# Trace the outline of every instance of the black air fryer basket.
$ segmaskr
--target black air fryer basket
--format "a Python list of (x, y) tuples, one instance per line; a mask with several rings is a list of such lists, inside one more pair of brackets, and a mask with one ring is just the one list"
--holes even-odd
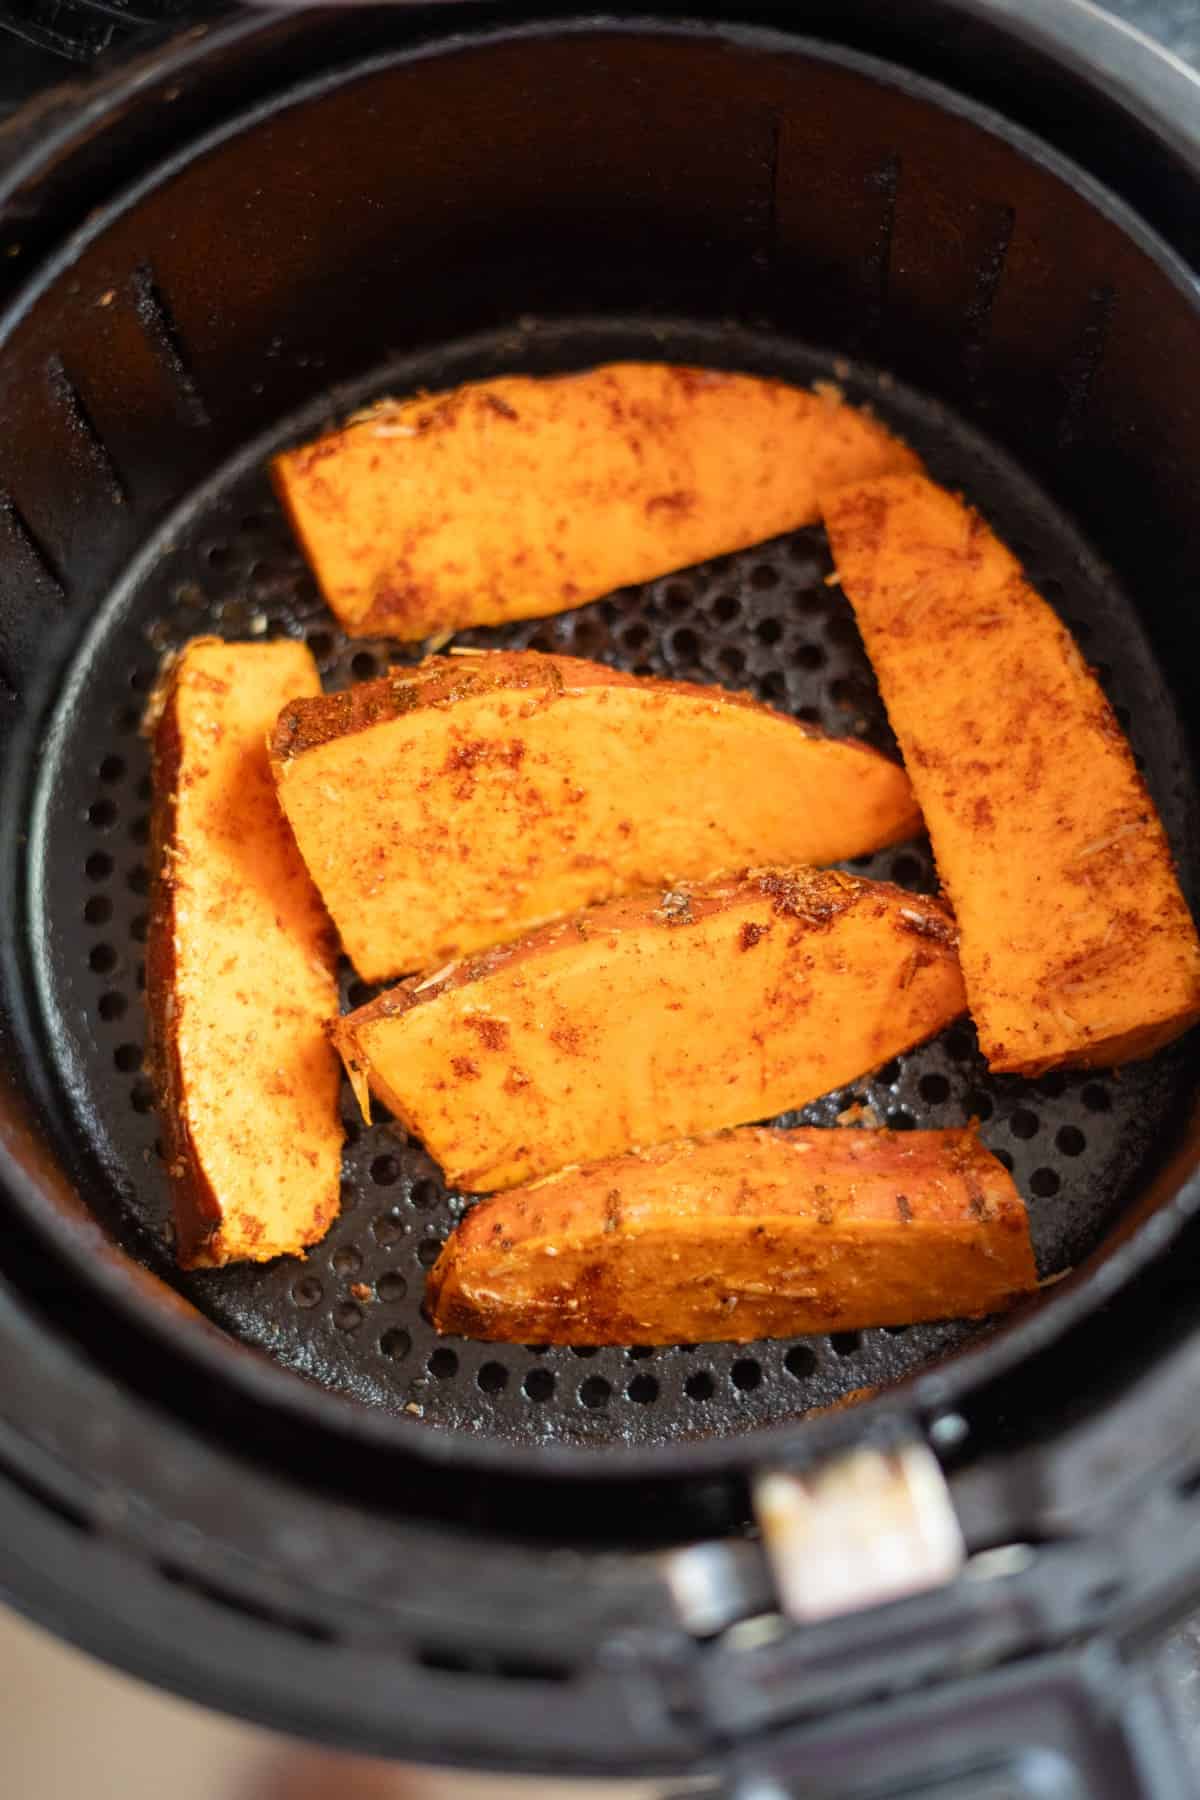
[[(342, 1217), (308, 1260), (181, 1276), (173, 1269), (159, 1132), (143, 1067), (149, 772), (140, 716), (162, 652), (201, 632), (306, 638), (332, 687), (378, 673), (412, 652), (342, 637), (320, 601), (263, 475), (269, 454), (380, 394), (625, 357), (664, 358), (835, 383), (910, 439), (937, 478), (977, 501), (1077, 636), (1127, 727), (1196, 904), (1200, 871), (1200, 387), (1200, 90), (1183, 70), (1082, 5), (917, 2), (611, 15), (468, 5), (235, 15), (151, 31), (80, 6), (14, 13), (20, 41), (108, 55), (29, 97), (0, 130), (0, 1389), (0, 1579), (13, 1602), (119, 1664), (225, 1709), (361, 1750), (498, 1767), (714, 1777), (735, 1795), (1190, 1795), (1194, 1791), (1153, 1648), (1172, 1620), (1200, 1604), (1200, 1351), (1195, 1038), (1122, 1071), (991, 1077), (967, 1023), (796, 1116), (823, 1125), (858, 1100), (899, 1128), (977, 1119), (1029, 1203), (1045, 1290), (1005, 1325), (958, 1322), (744, 1346), (556, 1350), (437, 1340), (421, 1311), (424, 1274), (466, 1203), (387, 1118), (363, 1128), (348, 1094)], [(743, 687), (805, 719), (888, 746), (886, 718), (821, 532), (805, 531), (547, 620), (464, 634), (460, 641), (568, 650), (635, 670)], [(855, 865), (919, 890), (935, 884), (926, 843)]]

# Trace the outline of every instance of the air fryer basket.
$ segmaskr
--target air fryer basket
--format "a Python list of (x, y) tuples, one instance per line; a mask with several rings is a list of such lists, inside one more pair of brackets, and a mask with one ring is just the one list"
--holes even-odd
[[(438, 1341), (420, 1311), (424, 1273), (465, 1203), (387, 1119), (362, 1128), (347, 1092), (342, 1218), (308, 1260), (180, 1277), (172, 1268), (165, 1180), (142, 1058), (149, 773), (139, 717), (161, 653), (198, 632), (306, 637), (332, 686), (372, 675), (413, 652), (343, 639), (320, 602), (263, 475), (267, 456), (374, 396), (509, 370), (563, 370), (618, 356), (659, 357), (835, 383), (910, 439), (936, 476), (979, 504), (1077, 635), (1128, 728), (1195, 902), (1200, 868), (1193, 594), (1200, 553), (1200, 422), (1189, 388), (1200, 350), (1200, 314), (1190, 269), (1135, 213), (1056, 152), (964, 97), (843, 45), (756, 26), (549, 18), (522, 28), (470, 7), (463, 36), (440, 39), (427, 18), (236, 24), (152, 71), (139, 98), (113, 106), (111, 185), (59, 244), (35, 201), (39, 180), (68, 217), (71, 167), (29, 173), (0, 219), (0, 273), (13, 279), (0, 330), (0, 956), (0, 1104), (15, 1283), (52, 1324), (153, 1407), (286, 1468), (288, 1479), (478, 1521), (490, 1506), (533, 1536), (674, 1537), (738, 1521), (751, 1466), (956, 1406), (942, 1444), (974, 1427), (970, 1396), (1033, 1367), (1162, 1254), (1191, 1212), (1196, 1055), (1190, 1040), (1120, 1073), (1053, 1074), (1036, 1083), (988, 1076), (968, 1023), (796, 1117), (827, 1124), (856, 1099), (899, 1127), (979, 1120), (1028, 1199), (1041, 1272), (1080, 1271), (1004, 1326), (964, 1322), (747, 1346), (556, 1350)], [(890, 743), (878, 695), (820, 532), (806, 531), (544, 621), (464, 634), (460, 641), (567, 649), (624, 667), (742, 686), (831, 730)], [(857, 865), (919, 889), (934, 885), (927, 844), (917, 842)], [(268, 1619), (300, 1613), (313, 1642), (354, 1633), (293, 1596), (254, 1602)], [(858, 1389), (917, 1379), (859, 1414), (804, 1415)], [(145, 118), (145, 92), (186, 119), (169, 144)], [(560, 1476), (592, 1497), (557, 1516), (545, 1485)], [(462, 1484), (491, 1469), (496, 1486), (443, 1500), (437, 1471)], [(66, 1412), (48, 1437), (70, 1459)], [(212, 128), (193, 126), (207, 94)]]
[[(29, 841), (35, 984), (56, 1071), (74, 1103), (77, 1143), (99, 1162), (113, 1230), (128, 1250), (172, 1280), (169, 1194), (150, 1085), (142, 1069), (149, 763), (139, 719), (161, 655), (198, 632), (305, 635), (334, 686), (414, 658), (420, 651), (343, 639), (318, 596), (263, 472), (270, 448), (320, 426), (330, 406), (323, 395), (302, 422), (290, 417), (168, 519), (96, 615), (41, 751)], [(431, 1158), (383, 1117), (366, 1129), (346, 1082), (342, 1101), (347, 1133), (340, 1221), (310, 1256), (195, 1275), (177, 1282), (191, 1302), (231, 1333), (335, 1391), (430, 1424), (464, 1426), (521, 1442), (658, 1443), (761, 1426), (916, 1370), (989, 1327), (959, 1322), (757, 1344), (575, 1350), (440, 1341), (422, 1313), (425, 1273), (468, 1200), (446, 1191)], [(1071, 527), (1019, 473), (947, 412), (844, 358), (802, 352), (778, 335), (657, 320), (525, 320), (514, 329), (409, 358), (340, 395), (340, 403), (450, 384), (485, 371), (582, 366), (616, 355), (657, 355), (834, 382), (879, 410), (920, 449), (941, 479), (976, 496), (1074, 624), (1140, 746), (1175, 844), (1192, 849), (1197, 799), (1177, 718), (1128, 599)], [(889, 743), (885, 718), (848, 603), (832, 584), (824, 536), (811, 530), (549, 620), (460, 634), (457, 642), (567, 650), (645, 672), (741, 685), (831, 730)], [(1153, 1147), (1167, 1134), (1193, 1079), (1186, 1044), (1112, 1078), (1055, 1072), (1036, 1083), (989, 1076), (966, 1020), (933, 1042), (786, 1121), (827, 1124), (858, 1100), (895, 1128), (983, 1121), (984, 1135), (1028, 1196), (1040, 1269), (1048, 1276), (1077, 1266), (1119, 1216)], [(920, 842), (864, 859), (856, 868), (918, 888), (935, 887), (927, 846)], [(344, 997), (357, 1005), (371, 992), (345, 968)]]

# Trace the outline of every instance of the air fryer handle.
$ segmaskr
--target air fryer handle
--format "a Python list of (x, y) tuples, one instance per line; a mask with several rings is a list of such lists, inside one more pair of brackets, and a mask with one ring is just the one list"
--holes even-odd
[(883, 1700), (845, 1715), (819, 1719), (736, 1752), (718, 1791), (724, 1800), (1195, 1800), (1197, 1776), (1164, 1695), (1158, 1666), (1141, 1662), (1131, 1666), (1111, 1645), (1093, 1644), (1079, 1650), (1032, 1659), (907, 1698)]

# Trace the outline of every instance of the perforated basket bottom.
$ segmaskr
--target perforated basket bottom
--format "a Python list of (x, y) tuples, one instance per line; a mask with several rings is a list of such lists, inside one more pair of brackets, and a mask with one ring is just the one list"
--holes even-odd
[[(761, 1426), (916, 1370), (988, 1327), (966, 1321), (738, 1346), (564, 1350), (439, 1340), (421, 1314), (424, 1275), (467, 1202), (444, 1189), (432, 1160), (385, 1121), (363, 1128), (348, 1090), (341, 1218), (309, 1258), (180, 1277), (171, 1266), (168, 1192), (143, 1056), (143, 946), (147, 927), (149, 755), (138, 724), (162, 652), (196, 634), (305, 637), (332, 688), (372, 676), (417, 652), (342, 637), (321, 602), (262, 473), (266, 453), (321, 426), (329, 400), (254, 448), (172, 521), (100, 613), (78, 660), (50, 735), (31, 821), (33, 958), (74, 1157), (98, 1212), (130, 1251), (169, 1279), (220, 1326), (312, 1380), (366, 1403), (516, 1440), (652, 1443)], [(907, 435), (938, 475), (979, 502), (1077, 634), (1128, 727), (1181, 858), (1194, 849), (1195, 795), (1179, 729), (1131, 608), (1062, 518), (1005, 462), (959, 423), (895, 384), (779, 342), (677, 326), (644, 327), (529, 328), (389, 370), (337, 402), (342, 410), (381, 392), (443, 386), (498, 369), (570, 367), (629, 353), (738, 366), (804, 381), (835, 377)], [(826, 729), (890, 747), (886, 718), (848, 604), (828, 578), (832, 566), (822, 534), (813, 529), (632, 589), (551, 620), (463, 634), (459, 642), (565, 650), (629, 669), (737, 686)], [(966, 1021), (928, 1045), (787, 1119), (828, 1125), (852, 1100), (868, 1101), (890, 1126), (948, 1126), (979, 1118), (987, 1144), (1011, 1167), (1029, 1204), (1041, 1272), (1067, 1268), (1087, 1252), (1136, 1188), (1140, 1171), (1189, 1080), (1187, 1052), (1179, 1047), (1115, 1076), (1055, 1073), (1035, 1083), (988, 1075)], [(853, 865), (916, 890), (935, 886), (928, 847), (920, 841)], [(343, 999), (357, 1004), (369, 992), (345, 969)]]

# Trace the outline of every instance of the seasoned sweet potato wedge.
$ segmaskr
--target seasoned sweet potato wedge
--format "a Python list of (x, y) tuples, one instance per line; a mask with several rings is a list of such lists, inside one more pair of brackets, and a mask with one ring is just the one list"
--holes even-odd
[(965, 1004), (949, 917), (937, 902), (834, 872), (775, 871), (614, 900), (427, 978), (406, 982), (336, 1023), (333, 1032), (364, 1108), (368, 1083), (408, 1130), (419, 1136), (454, 1184), (470, 1189), (502, 1189), (570, 1164), (776, 1114), (837, 1087), (941, 1029)]
[(904, 1132), (746, 1129), (615, 1158), (559, 1174), (481, 1202), (448, 1239), (428, 1280), (428, 1302), (437, 1330), (485, 1340), (598, 1345), (753, 1339), (917, 1322), (997, 1311), (1037, 1285), (1027, 1214), (1010, 1176), (970, 1130)]
[(1059, 1064), (1106, 1065), (1148, 1055), (1200, 1018), (1200, 944), (1178, 885), (1165, 832), (1110, 707), (1067, 630), (977, 514), (920, 475), (910, 474), (856, 484), (826, 496), (825, 516), (843, 587), (852, 603), (930, 832), (941, 878), (958, 920), (964, 977), (982, 1048), (993, 1070), (1035, 1074)]
[(873, 419), (836, 400), (775, 381), (670, 365), (630, 363), (557, 378), (508, 377), (380, 406), (316, 442), (283, 454), (273, 464), (277, 488), (330, 607), (350, 634), (389, 634), (408, 641), (472, 625), (561, 611), (613, 590), (815, 521), (823, 487), (916, 464), (916, 459)]
[(633, 677), (583, 660), (525, 651), (431, 659), (346, 692), (291, 702), (280, 716), (271, 747), (278, 792), (303, 855), (357, 969), (369, 981), (432, 966), (615, 894), (763, 862), (818, 864), (854, 857), (914, 834), (920, 821), (902, 768), (857, 742), (830, 739), (748, 699), (716, 688)]
[(338, 1211), (341, 1138), (338, 1064), (323, 1028), (337, 1004), (334, 937), (278, 805), (267, 760), (266, 736), (285, 698), (320, 689), (315, 666), (306, 648), (293, 642), (248, 645), (198, 638), (168, 666), (152, 702), (154, 765), (154, 885), (147, 955), (147, 987), (152, 1049), (167, 1163), (176, 1209), (178, 1259), (186, 1267), (212, 1266), (300, 1251), (323, 1236)]

